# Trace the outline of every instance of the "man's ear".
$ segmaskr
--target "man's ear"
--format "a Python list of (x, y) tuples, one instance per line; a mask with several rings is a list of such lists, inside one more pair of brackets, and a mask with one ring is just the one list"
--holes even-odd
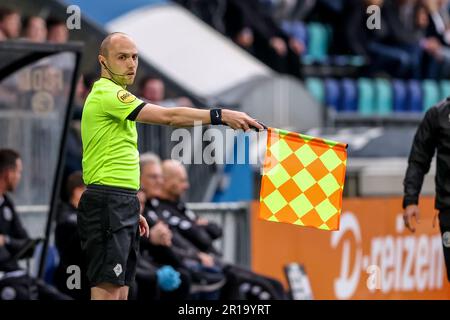
[(103, 67), (105, 63), (105, 59), (104, 56), (103, 56), (99, 54), (98, 56), (98, 60), (99, 62), (102, 66)]

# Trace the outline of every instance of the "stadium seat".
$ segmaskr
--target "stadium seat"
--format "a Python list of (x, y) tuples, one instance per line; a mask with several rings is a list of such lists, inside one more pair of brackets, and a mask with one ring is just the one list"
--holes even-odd
[(450, 97), (450, 80), (442, 80), (439, 85), (440, 87), (440, 100), (447, 99), (445, 98)]
[(307, 55), (306, 59), (311, 59), (320, 61), (324, 59), (327, 55), (328, 41), (328, 34), (326, 29), (323, 24), (317, 23), (309, 23), (307, 26), (308, 36)]
[(369, 115), (374, 114), (375, 110), (375, 92), (373, 83), (370, 79), (366, 78), (360, 78), (357, 83), (358, 89), (358, 110), (360, 114), (365, 115)]
[(392, 91), (391, 84), (388, 80), (380, 78), (374, 80), (375, 92), (375, 110), (378, 115), (386, 115), (392, 113), (393, 107)]
[(411, 80), (407, 82), (407, 106), (408, 110), (406, 111), (415, 112), (422, 112), (423, 100), (422, 90), (420, 82), (416, 80)]
[(325, 80), (325, 89), (326, 105), (331, 108), (338, 110), (340, 102), (340, 90), (338, 81), (335, 79), (330, 78)]
[(425, 111), (427, 110), (438, 102), (439, 102), (440, 98), (440, 94), (437, 82), (433, 80), (427, 80), (429, 79), (422, 81), (423, 101), (423, 110)]
[(365, 58), (363, 56), (355, 55), (354, 56), (350, 56), (350, 65), (354, 66), (359, 67), (363, 66), (366, 62)]
[(350, 65), (352, 60), (351, 59), (352, 57), (350, 56), (340, 55), (336, 55), (331, 58), (333, 59), (329, 59), (333, 62), (331, 63), (338, 66), (346, 66)]
[[(46, 260), (44, 270), (44, 280), (46, 283), (53, 284), (53, 278), (54, 272), (59, 263), (59, 254), (55, 246), (49, 245), (48, 247)], [(33, 276), (36, 277), (38, 276), (38, 270), (39, 264), (41, 257), (43, 248), (43, 244), (42, 242), (37, 245), (33, 256), (33, 260), (36, 264), (32, 273)]]
[(355, 112), (358, 110), (357, 95), (357, 89), (355, 81), (351, 79), (344, 79), (341, 81), (342, 95), (341, 102), (339, 107), (338, 109), (339, 111), (350, 112)]
[(317, 78), (307, 78), (305, 81), (305, 86), (306, 88), (317, 101), (321, 104), (325, 104), (325, 90), (324, 85), (322, 80)]
[(394, 112), (403, 112), (407, 111), (408, 107), (407, 106), (407, 88), (405, 82), (402, 80), (396, 79), (392, 81), (393, 95), (393, 108)]

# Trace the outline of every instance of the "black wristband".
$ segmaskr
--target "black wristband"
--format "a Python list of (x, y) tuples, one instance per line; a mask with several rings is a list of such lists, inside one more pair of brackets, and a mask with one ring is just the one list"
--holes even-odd
[(212, 109), (210, 110), (210, 114), (211, 124), (214, 125), (219, 125), (224, 124), (222, 121), (222, 109), (216, 108), (217, 109)]

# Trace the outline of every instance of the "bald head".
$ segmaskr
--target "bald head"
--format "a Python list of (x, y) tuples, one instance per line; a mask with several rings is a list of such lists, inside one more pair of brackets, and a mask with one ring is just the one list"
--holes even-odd
[(133, 84), (136, 75), (138, 64), (138, 51), (135, 43), (131, 37), (121, 32), (116, 32), (108, 35), (102, 42), (100, 47), (98, 59), (102, 67), (102, 77), (110, 78), (120, 85), (125, 86)]
[(185, 171), (184, 166), (178, 160), (174, 160), (170, 159), (168, 160), (164, 160), (162, 163), (163, 174), (164, 176), (169, 178), (178, 175), (183, 171)]
[(105, 37), (100, 46), (99, 54), (104, 56), (107, 57), (110, 50), (110, 47), (115, 44), (115, 41), (129, 41), (133, 43), (134, 45), (134, 41), (126, 34), (121, 32), (114, 32)]
[(163, 175), (164, 179), (163, 196), (168, 199), (174, 201), (179, 200), (182, 195), (189, 189), (189, 185), (188, 176), (185, 168), (182, 163), (176, 160), (170, 160), (172, 159), (163, 161), (162, 166)]

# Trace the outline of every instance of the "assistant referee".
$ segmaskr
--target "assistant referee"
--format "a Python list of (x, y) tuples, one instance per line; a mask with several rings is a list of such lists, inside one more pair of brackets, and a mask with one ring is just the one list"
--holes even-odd
[(139, 241), (139, 236), (149, 236), (149, 228), (144, 217), (139, 214), (139, 201), (136, 195), (139, 188), (139, 153), (137, 147), (137, 137), (136, 122), (168, 125), (182, 127), (193, 126), (195, 121), (205, 124), (225, 124), (234, 129), (248, 130), (252, 126), (262, 131), (263, 127), (258, 122), (244, 113), (225, 109), (204, 110), (184, 107), (166, 108), (153, 104), (145, 103), (126, 90), (127, 85), (133, 84), (138, 66), (138, 52), (134, 41), (125, 33), (112, 33), (105, 38), (101, 45), (98, 59), (101, 66), (101, 78), (94, 85), (84, 105), (81, 126), (83, 149), (83, 176), (87, 189), (83, 194), (79, 204), (78, 226), (82, 248), (87, 267), (86, 273), (91, 287), (91, 299), (127, 300), (129, 287), (134, 282)]

